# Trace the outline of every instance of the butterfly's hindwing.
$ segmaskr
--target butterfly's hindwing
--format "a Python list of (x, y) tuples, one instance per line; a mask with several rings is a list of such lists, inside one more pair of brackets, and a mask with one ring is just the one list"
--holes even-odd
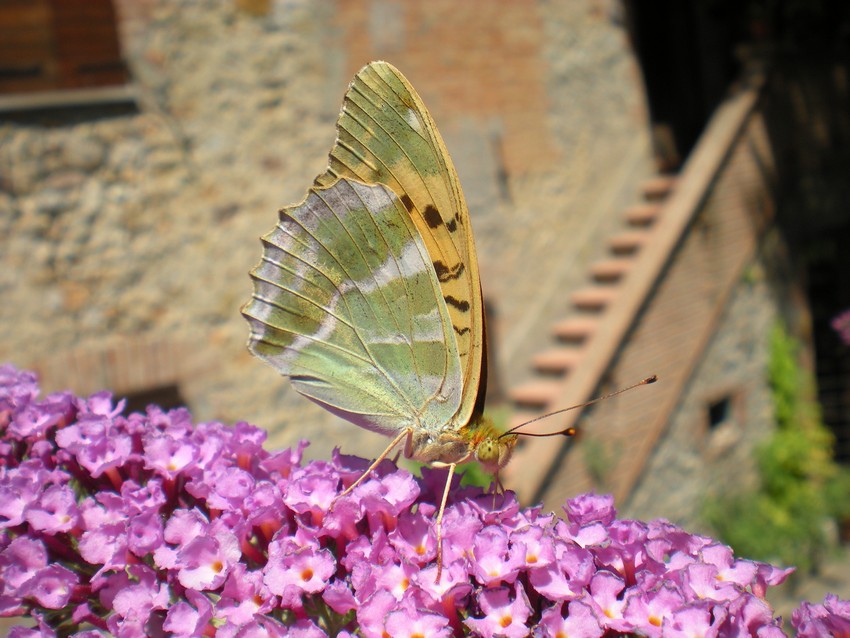
[(265, 248), (263, 260), (252, 272), (255, 294), (243, 310), (251, 325), (250, 349), (292, 380), (298, 391), (358, 425), (389, 434), (414, 425), (434, 432), (451, 420), (461, 402), (461, 372), (455, 337), (430, 256), (404, 205), (389, 188), (341, 179), (326, 187), (311, 189), (303, 203), (282, 210), (279, 224), (263, 238)]

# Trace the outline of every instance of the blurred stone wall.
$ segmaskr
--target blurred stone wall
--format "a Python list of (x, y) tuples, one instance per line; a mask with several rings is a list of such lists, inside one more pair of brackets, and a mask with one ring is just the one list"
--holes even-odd
[(314, 3), (307, 0), (232, 1), (194, 0), (117, 0), (123, 49), (138, 93), (137, 114), (36, 123), (0, 121), (0, 359), (41, 370), (46, 388), (88, 391), (107, 386), (126, 395), (174, 385), (199, 419), (247, 420), (270, 429), (272, 448), (310, 437), (312, 455), (326, 455), (335, 444), (365, 457), (382, 450), (386, 440), (333, 418), (294, 393), (282, 378), (246, 353), (247, 328), (238, 311), (251, 292), (247, 273), (261, 255), (258, 237), (275, 223), (277, 208), (300, 199), (326, 162), (340, 101), (351, 75), (370, 59), (385, 58), (406, 73), (431, 110), (454, 157), (469, 201), (480, 256), (485, 297), (495, 310), (495, 358), (504, 378), (519, 382), (528, 357), (545, 337), (541, 330), (566, 307), (568, 292), (583, 280), (587, 261), (604, 250), (603, 240), (627, 203), (617, 193), (635, 193), (640, 179), (653, 171), (640, 78), (614, 0), (486, 2), (359, 0)]
[[(637, 484), (626, 502), (621, 503), (621, 514), (638, 519), (660, 517), (675, 521), (694, 531), (709, 532), (702, 521), (703, 497), (726, 495), (733, 487), (741, 492), (758, 488), (759, 478), (752, 456), (755, 447), (766, 440), (774, 431), (774, 407), (765, 375), (770, 359), (769, 336), (774, 323), (780, 319), (780, 286), (770, 281), (773, 261), (779, 261), (776, 242), (768, 241), (764, 252), (750, 265), (744, 278), (737, 286), (720, 321), (680, 399), (680, 403), (663, 437), (659, 439)], [(710, 423), (709, 406), (727, 400), (726, 413), (719, 423)]]

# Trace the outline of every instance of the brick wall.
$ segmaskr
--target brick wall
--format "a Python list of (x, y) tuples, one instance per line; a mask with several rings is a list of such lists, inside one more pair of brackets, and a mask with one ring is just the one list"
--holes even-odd
[(428, 86), (423, 98), (446, 134), (463, 121), (494, 122), (494, 134), (499, 137), (504, 168), (510, 176), (547, 168), (555, 156), (547, 124), (549, 104), (545, 83), (547, 74), (541, 60), (542, 17), (536, 0), (519, 0), (509, 3), (496, 3), (480, 0), (459, 3), (454, 0), (436, 0), (425, 3), (387, 0), (357, 0), (339, 3), (337, 20), (347, 56), (345, 76), (351, 76), (370, 60), (387, 58), (403, 71), (415, 86)]

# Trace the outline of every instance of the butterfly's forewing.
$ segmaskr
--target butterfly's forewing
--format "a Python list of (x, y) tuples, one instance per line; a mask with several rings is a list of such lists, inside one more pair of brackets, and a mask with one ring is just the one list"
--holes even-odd
[(250, 350), (291, 379), (297, 390), (335, 413), (363, 427), (392, 435), (409, 427), (426, 429), (436, 436), (457, 411), (461, 403), (461, 369), (446, 305), (439, 302), (442, 293), (427, 250), (404, 205), (389, 188), (341, 179), (326, 187), (313, 187), (302, 203), (281, 210), (279, 224), (263, 237), (264, 249), (262, 261), (252, 272), (254, 295), (242, 310), (251, 325)]
[(350, 177), (364, 182), (385, 184), (395, 192), (404, 205), (423, 240), (439, 283), (440, 293), (446, 304), (461, 366), (463, 382), (462, 402), (456, 413), (446, 423), (449, 428), (456, 429), (465, 426), (480, 407), (476, 400), (479, 396), (484, 345), (482, 304), (477, 261), (471, 231), (468, 212), (456, 172), (437, 128), (419, 96), (403, 75), (387, 62), (373, 62), (362, 69), (355, 77), (346, 95), (338, 123), (338, 137), (331, 152), (328, 170), (317, 178), (316, 186), (330, 185), (340, 177)]

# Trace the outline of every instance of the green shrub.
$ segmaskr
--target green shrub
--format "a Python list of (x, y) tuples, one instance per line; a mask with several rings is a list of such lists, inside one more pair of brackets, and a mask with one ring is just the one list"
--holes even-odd
[(767, 373), (773, 400), (776, 429), (773, 435), (755, 450), (760, 481), (759, 488), (750, 492), (727, 494), (709, 500), (702, 511), (705, 519), (725, 543), (732, 545), (738, 554), (757, 559), (795, 565), (803, 572), (816, 570), (824, 556), (831, 549), (831, 537), (827, 531), (831, 519), (848, 517), (850, 509), (850, 475), (832, 460), (833, 436), (822, 423), (812, 374), (799, 364), (799, 343), (779, 324), (770, 333), (770, 359)]

